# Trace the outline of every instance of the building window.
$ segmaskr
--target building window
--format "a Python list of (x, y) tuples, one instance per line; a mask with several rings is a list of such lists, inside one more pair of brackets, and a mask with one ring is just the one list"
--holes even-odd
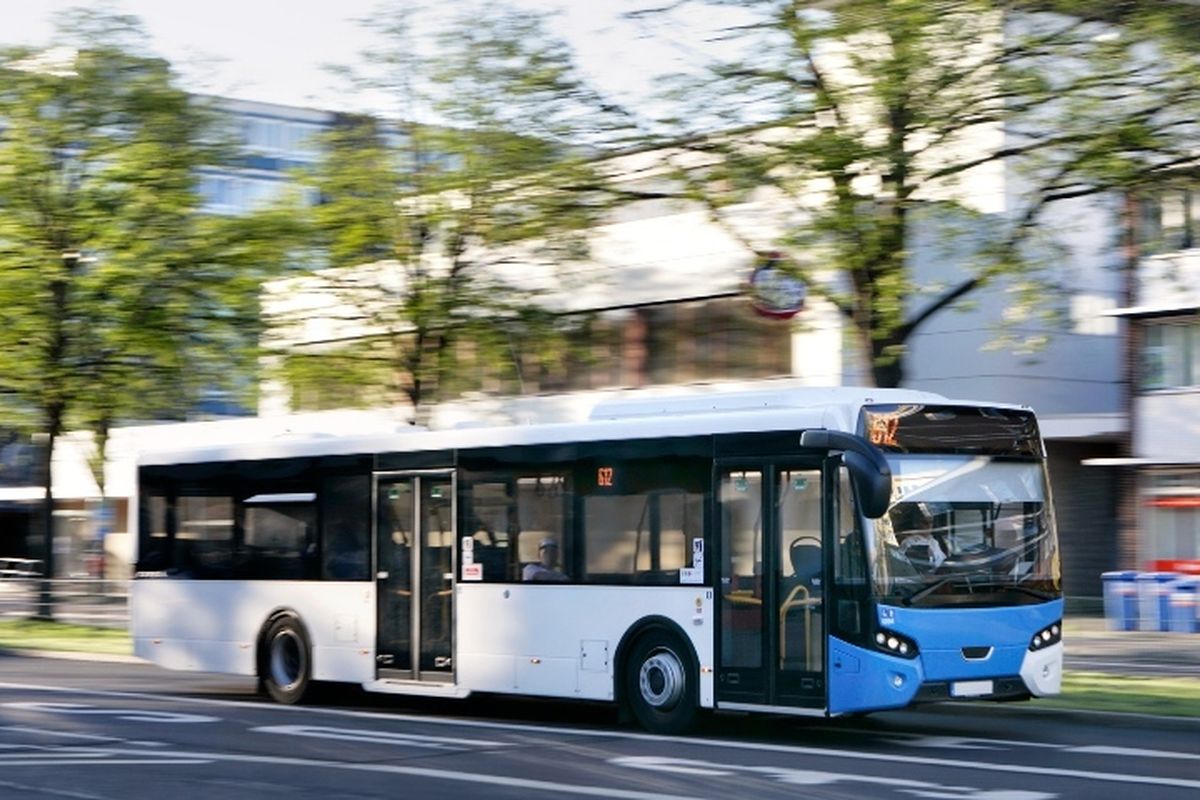
[(655, 305), (598, 314), (577, 329), (573, 349), (578, 353), (563, 385), (547, 385), (541, 388), (552, 391), (661, 385), (708, 380), (769, 378), (791, 374), (791, 325), (757, 316), (742, 297), (729, 297)]
[(1157, 390), (1200, 386), (1200, 322), (1193, 320), (1149, 323), (1145, 325), (1142, 358), (1142, 389), (1147, 390)]
[(1151, 474), (1147, 477), (1142, 496), (1146, 535), (1143, 541), (1141, 559), (1147, 565), (1200, 558), (1200, 472), (1189, 471)]
[(1143, 200), (1141, 206), (1141, 216), (1138, 227), (1138, 240), (1144, 254), (1150, 255), (1189, 249), (1200, 245), (1200, 187), (1168, 188), (1152, 198)]
[(248, 117), (243, 120), (242, 129), (243, 140), (247, 149), (260, 153), (300, 160), (310, 160), (317, 155), (316, 135), (321, 132), (322, 126), (285, 120), (256, 117)]

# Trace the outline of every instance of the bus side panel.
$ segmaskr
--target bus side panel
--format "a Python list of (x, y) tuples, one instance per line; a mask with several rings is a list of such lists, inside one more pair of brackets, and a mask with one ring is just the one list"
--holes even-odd
[(457, 588), (457, 670), (459, 685), (469, 690), (586, 699), (613, 700), (616, 648), (633, 625), (649, 615), (673, 620), (689, 639), (700, 665), (699, 700), (701, 707), (713, 707), (713, 603), (710, 590), (703, 587), (570, 586), (547, 584), (459, 584)]
[(373, 584), (362, 582), (226, 581), (216, 580), (142, 579), (133, 581), (130, 600), (132, 633), (135, 655), (170, 669), (252, 675), (256, 673), (256, 642), (268, 615), (283, 608), (295, 612), (305, 627), (311, 642), (314, 679), (363, 683), (374, 679), (375, 604)]

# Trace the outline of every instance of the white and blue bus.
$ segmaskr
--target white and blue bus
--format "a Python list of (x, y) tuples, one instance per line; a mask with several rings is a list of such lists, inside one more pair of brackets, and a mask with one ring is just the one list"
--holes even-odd
[(257, 676), (264, 690), (281, 703), (299, 702), (315, 682), (346, 682), (373, 691), (462, 698), (477, 692), (615, 701), (653, 732), (681, 731), (704, 709), (831, 716), (955, 699), (1014, 700), (1057, 693), (1061, 682), (1061, 571), (1043, 447), (1035, 416), (1028, 408), (960, 402), (912, 391), (843, 388), (654, 398), (601, 405), (588, 422), (383, 432), (369, 438), (306, 438), (144, 454), (138, 468), (139, 557), (130, 605), (136, 655), (170, 668)]

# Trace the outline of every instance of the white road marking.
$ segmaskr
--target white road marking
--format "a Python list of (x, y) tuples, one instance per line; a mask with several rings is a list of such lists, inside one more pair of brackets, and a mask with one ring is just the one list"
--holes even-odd
[(1167, 759), (1194, 760), (1200, 761), (1200, 754), (1174, 751), (1166, 751), (1102, 745), (1090, 745), (1086, 746), (1075, 746), (1064, 748), (1067, 752), (1088, 754)]
[(1067, 753), (1095, 755), (1107, 755), (1138, 758), (1174, 759), (1185, 760), (1200, 760), (1200, 754), (1188, 752), (1160, 750), (1103, 745), (1071, 745), (1013, 740), (960, 737), (926, 737), (920, 736), (910, 739), (899, 736), (897, 741), (908, 746), (933, 749), (966, 749), (999, 750), (1006, 748), (1027, 748), (1055, 750)]
[[(168, 745), (162, 742), (139, 740), (127, 740), (119, 737), (84, 734), (48, 729), (34, 728), (23, 726), (5, 726), (0, 728), (0, 732), (5, 732), (31, 734), (62, 738), (76, 739), (113, 744), (122, 744), (152, 747), (163, 747)], [(0, 745), (0, 747), (24, 747), (27, 745)]]
[(30, 797), (38, 795), (46, 795), (58, 797), (72, 798), (72, 800), (107, 800), (103, 796), (77, 791), (56, 789), (40, 786), (35, 786), (4, 780), (0, 782), (0, 789), (9, 789), (21, 792), (21, 796)]
[(1045, 743), (1011, 740), (947, 736), (923, 736), (917, 735), (909, 737), (902, 734), (896, 737), (896, 741), (907, 746), (922, 748), (944, 750), (962, 749), (967, 750), (997, 750), (1009, 747), (1023, 747), (1053, 749), (1061, 749), (1061, 745), (1050, 743)]
[[(495, 775), (464, 773), (460, 769), (446, 770), (398, 765), (329, 761), (276, 756), (264, 756), (223, 753), (174, 751), (164, 755), (182, 759), (195, 759), (207, 762), (227, 762), (302, 767), (411, 776), (469, 784), (497, 786), (572, 795), (609, 798), (616, 800), (703, 800), (691, 795), (668, 795), (657, 792), (646, 792)], [(124, 751), (115, 749), (108, 752), (124, 756)], [(128, 753), (136, 758), (140, 753)]]
[(87, 765), (91, 766), (168, 765), (199, 765), (212, 763), (212, 759), (204, 759), (184, 758), (180, 759), (162, 758), (157, 759), (143, 758), (118, 758), (90, 759), (64, 756), (53, 760), (42, 760), (34, 759), (24, 760), (0, 761), (0, 766), (7, 768), (26, 766), (76, 766)]
[(1097, 782), (1165, 786), (1194, 789), (1200, 789), (1200, 780), (1100, 772), (943, 758), (926, 756), (874, 753), (829, 748), (747, 742), (732, 740), (661, 736), (609, 730), (590, 730), (540, 725), (529, 725), (373, 712), (278, 705), (256, 702), (168, 696), (145, 693), (123, 692), (0, 682), (0, 688), (163, 702), (168, 701), (218, 707), (252, 709), (263, 712), (323, 714), (351, 718), (480, 729), (512, 731), (522, 733), (547, 733), (552, 735), (637, 741), (672, 742), (697, 747), (814, 756), (886, 763), (914, 764), (1027, 775), (1074, 778)]
[(86, 704), (39, 702), (10, 702), (1, 704), (2, 707), (61, 714), (76, 715), (93, 715), (110, 716), (126, 721), (164, 723), (199, 723), (218, 722), (219, 718), (203, 715), (147, 710), (111, 709), (97, 708)]
[[(0, 728), (0, 732), (6, 732), (43, 735), (97, 742), (111, 743), (125, 741), (117, 737), (67, 732), (21, 726), (6, 726)], [(4, 745), (4, 747), (28, 747), (28, 745)]]
[(376, 730), (348, 729), (317, 726), (295, 725), (252, 727), (250, 732), (281, 734), (285, 735), (393, 745), (433, 749), (453, 750), (509, 747), (513, 744), (494, 740), (485, 740), (439, 737), (417, 734), (396, 733)]
[(6, 769), (27, 766), (45, 766), (122, 765), (190, 765), (210, 763), (210, 761), (191, 757), (179, 758), (167, 753), (160, 757), (129, 757), (125, 753), (106, 748), (80, 747), (53, 748), (34, 745), (25, 745), (22, 752), (11, 752), (0, 753), (0, 769)]
[(667, 757), (645, 756), (631, 756), (610, 759), (608, 763), (629, 768), (706, 777), (734, 777), (747, 774), (765, 777), (784, 784), (804, 786), (828, 786), (841, 783), (863, 783), (890, 787), (898, 791), (920, 797), (967, 800), (1054, 800), (1059, 794), (1007, 789), (982, 789), (964, 786), (952, 786), (893, 776), (867, 776), (859, 774), (769, 766), (732, 765)]

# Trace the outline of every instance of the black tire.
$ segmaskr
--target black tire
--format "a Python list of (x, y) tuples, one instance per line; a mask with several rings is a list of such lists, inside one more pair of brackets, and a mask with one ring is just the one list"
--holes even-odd
[(698, 703), (698, 678), (690, 646), (672, 632), (655, 630), (641, 635), (634, 643), (625, 662), (625, 699), (634, 716), (644, 729), (652, 733), (668, 735), (682, 733), (691, 727), (696, 719)]
[(259, 664), (259, 678), (268, 695), (277, 702), (290, 705), (302, 702), (309, 692), (312, 683), (311, 646), (304, 628), (296, 617), (282, 616), (271, 622), (264, 637)]

